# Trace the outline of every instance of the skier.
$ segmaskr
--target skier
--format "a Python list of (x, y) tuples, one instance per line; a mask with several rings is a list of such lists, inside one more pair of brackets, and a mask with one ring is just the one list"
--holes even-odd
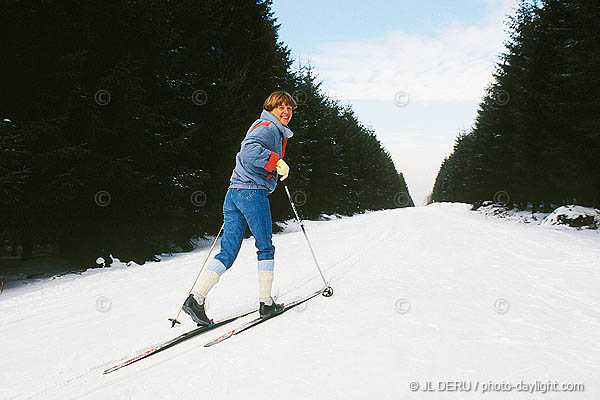
[(285, 91), (275, 91), (268, 96), (264, 103), (260, 118), (251, 125), (236, 156), (236, 165), (233, 171), (223, 205), (224, 221), (224, 229), (221, 241), (221, 251), (207, 265), (201, 273), (198, 282), (184, 303), (183, 310), (198, 324), (204, 326), (211, 324), (204, 307), (206, 296), (219, 279), (222, 274), (232, 266), (239, 252), (247, 225), (255, 238), (258, 260), (259, 311), (261, 318), (267, 318), (282, 312), (284, 308), (272, 300), (271, 291), (274, 274), (274, 255), (275, 249), (272, 243), (272, 224), (270, 206), (267, 196), (276, 188), (278, 174), (282, 181), (288, 177), (289, 167), (283, 159), (287, 141), (294, 134), (287, 126), (297, 105), (293, 97)]

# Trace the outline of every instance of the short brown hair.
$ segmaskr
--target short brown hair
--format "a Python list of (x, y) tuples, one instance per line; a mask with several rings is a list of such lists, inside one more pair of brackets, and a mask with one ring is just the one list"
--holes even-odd
[(284, 91), (275, 91), (269, 95), (265, 101), (263, 106), (266, 111), (271, 111), (275, 108), (283, 104), (287, 104), (292, 106), (293, 110), (297, 108), (297, 104), (295, 100), (288, 92)]

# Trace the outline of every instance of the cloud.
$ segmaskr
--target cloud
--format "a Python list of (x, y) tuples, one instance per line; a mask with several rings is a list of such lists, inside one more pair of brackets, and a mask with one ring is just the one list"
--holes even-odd
[(321, 43), (311, 55), (311, 62), (319, 73), (325, 91), (341, 99), (382, 100), (393, 100), (395, 93), (406, 92), (412, 101), (448, 101), (481, 99), (484, 89), (492, 79), (492, 71), (498, 55), (504, 48), (503, 43), (507, 38), (504, 22), (515, 4), (515, 0), (486, 0), (486, 16), (476, 24), (447, 26), (430, 35), (408, 33), (400, 30), (390, 31), (380, 38)]
[[(447, 25), (430, 34), (420, 34), (400, 30), (389, 31), (377, 38), (323, 42), (310, 49), (310, 60), (327, 95), (352, 104), (360, 120), (373, 127), (378, 137), (392, 156), (396, 166), (403, 173), (414, 201), (420, 206), (431, 191), (443, 158), (451, 153), (456, 135), (462, 129), (467, 129), (473, 122), (478, 104), (486, 87), (492, 80), (492, 73), (498, 54), (504, 50), (506, 15), (511, 14), (518, 0), (481, 0), (485, 5), (485, 16), (470, 24)], [(394, 105), (394, 96), (398, 91), (409, 94), (410, 102), (402, 107)]]

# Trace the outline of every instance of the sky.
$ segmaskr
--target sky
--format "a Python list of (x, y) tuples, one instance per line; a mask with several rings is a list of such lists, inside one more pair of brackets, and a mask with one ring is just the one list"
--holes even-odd
[(451, 153), (457, 134), (472, 127), (485, 87), (491, 82), (494, 67), (507, 39), (507, 16), (513, 13), (518, 0), (439, 0), (399, 1), (369, 0), (327, 1), (305, 0), (301, 2), (289, 0), (273, 0), (273, 11), (278, 23), (280, 39), (289, 47), (296, 66), (310, 64), (322, 84), (323, 91), (329, 96), (352, 106), (361, 123), (374, 129), (378, 138), (390, 153), (398, 170), (403, 173), (413, 199), (417, 206), (424, 205), (425, 198), (431, 191), (441, 163)]

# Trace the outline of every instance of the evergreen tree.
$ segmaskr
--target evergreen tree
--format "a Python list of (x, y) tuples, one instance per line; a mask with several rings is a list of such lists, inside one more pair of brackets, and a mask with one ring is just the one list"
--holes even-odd
[[(56, 2), (11, 0), (0, 5), (0, 28), (5, 39), (0, 73), (10, 77), (0, 101), (4, 122), (0, 123), (0, 204), (3, 208), (0, 240), (20, 246), (24, 257), (30, 257), (36, 245), (89, 265), (98, 255), (112, 254), (124, 260), (145, 261), (162, 252), (190, 248), (190, 239), (217, 231), (222, 221), (222, 203), (240, 144), (250, 124), (259, 117), (264, 99), (275, 89), (307, 95), (291, 124), (296, 135), (285, 155), (293, 169), (289, 182), (306, 197), (305, 216), (317, 218), (324, 213), (352, 214), (366, 210), (412, 205), (405, 182), (372, 131), (360, 124), (349, 107), (343, 107), (322, 94), (311, 73), (291, 73), (289, 51), (278, 39), (278, 26), (271, 10), (271, 1), (212, 1), (184, 0), (176, 3), (154, 0), (93, 2), (89, 0)], [(272, 197), (274, 220), (290, 218), (289, 205), (280, 189)], [(397, 193), (404, 195), (399, 203)]]
[(547, 212), (551, 204), (557, 205), (573, 202), (595, 206), (600, 204), (598, 183), (600, 165), (596, 160), (600, 145), (598, 130), (600, 119), (597, 96), (593, 94), (600, 85), (596, 67), (600, 54), (598, 33), (593, 24), (600, 15), (600, 3), (583, 0), (546, 0), (539, 3), (523, 1), (515, 15), (509, 19), (510, 40), (494, 75), (494, 80), (481, 103), (473, 129), (458, 139), (453, 154), (443, 163), (437, 178), (433, 196), (434, 201), (464, 201), (475, 202), (493, 199), (495, 193), (504, 192), (509, 193), (508, 206), (515, 205), (524, 208), (531, 203), (535, 209), (542, 203)]

